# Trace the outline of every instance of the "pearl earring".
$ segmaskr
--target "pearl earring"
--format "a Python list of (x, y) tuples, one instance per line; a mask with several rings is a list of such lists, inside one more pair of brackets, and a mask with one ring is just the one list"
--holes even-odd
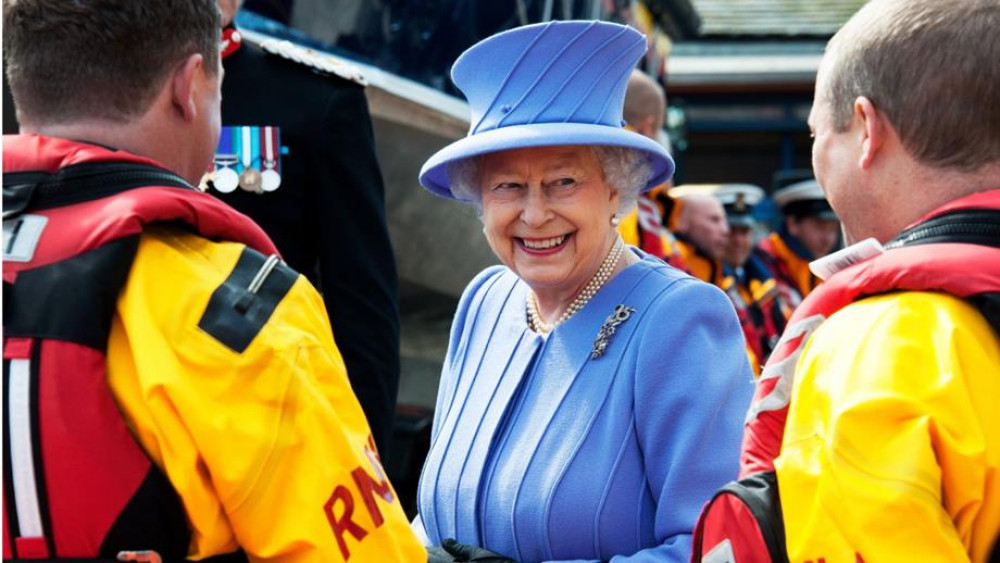
[(618, 214), (614, 214), (611, 218), (611, 225), (615, 227), (619, 226), (620, 220)]

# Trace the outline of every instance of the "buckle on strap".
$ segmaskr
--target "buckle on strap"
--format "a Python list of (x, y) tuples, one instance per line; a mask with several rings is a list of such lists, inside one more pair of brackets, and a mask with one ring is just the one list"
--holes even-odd
[(8, 185), (4, 182), (2, 195), (3, 207), (2, 218), (7, 219), (16, 217), (25, 211), (29, 206), (36, 190), (39, 184), (35, 182), (21, 183)]

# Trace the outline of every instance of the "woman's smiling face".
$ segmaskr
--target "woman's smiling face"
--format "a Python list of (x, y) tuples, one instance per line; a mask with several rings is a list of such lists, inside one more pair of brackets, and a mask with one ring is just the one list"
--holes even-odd
[(488, 154), (479, 159), (478, 179), (482, 197), (482, 217), (488, 242), (501, 261), (533, 289), (572, 293), (579, 291), (596, 272), (614, 241), (611, 219), (619, 207), (619, 194), (605, 183), (603, 172), (592, 148), (585, 146), (563, 146), (517, 149)]

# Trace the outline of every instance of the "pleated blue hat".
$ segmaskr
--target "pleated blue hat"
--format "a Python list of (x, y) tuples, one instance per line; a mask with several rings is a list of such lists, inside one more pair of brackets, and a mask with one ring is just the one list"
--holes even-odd
[(441, 149), (423, 165), (419, 178), (421, 185), (439, 196), (455, 199), (449, 187), (447, 168), (451, 163), (474, 156), (511, 149), (568, 145), (604, 145), (637, 149), (647, 155), (653, 171), (642, 191), (647, 190), (668, 180), (674, 172), (674, 163), (664, 148), (653, 140), (624, 128), (623, 109), (626, 88), (631, 71), (646, 49), (645, 36), (630, 27), (603, 21), (555, 21), (519, 27), (490, 37), (465, 50), (452, 67), (452, 79), (467, 98), (471, 110), (470, 129), (467, 136)]

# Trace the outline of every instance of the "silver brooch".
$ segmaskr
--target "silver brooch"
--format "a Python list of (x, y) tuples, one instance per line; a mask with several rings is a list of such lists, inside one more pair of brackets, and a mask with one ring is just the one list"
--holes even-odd
[(615, 308), (611, 315), (607, 317), (602, 325), (594, 342), (594, 346), (591, 355), (592, 360), (599, 358), (604, 354), (606, 349), (618, 326), (625, 322), (636, 310), (623, 304), (619, 304)]

